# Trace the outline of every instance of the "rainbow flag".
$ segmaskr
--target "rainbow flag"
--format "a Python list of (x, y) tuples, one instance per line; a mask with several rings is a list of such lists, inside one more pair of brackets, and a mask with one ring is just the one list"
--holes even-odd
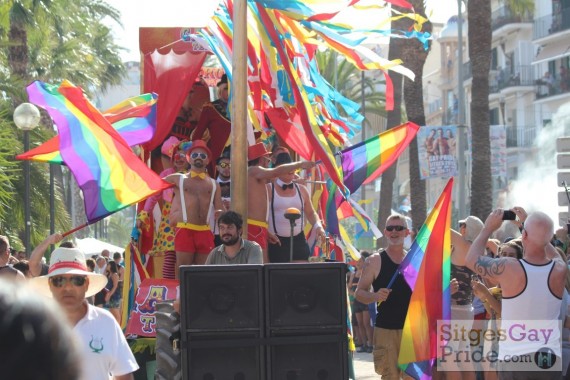
[(83, 194), (87, 220), (92, 223), (172, 186), (164, 181), (134, 154), (127, 143), (100, 112), (85, 98), (82, 89), (75, 86), (68, 81), (64, 81), (58, 86), (36, 81), (29, 85), (27, 89), (30, 101), (45, 109), (53, 119), (58, 129), (60, 142), (59, 150), (63, 161), (73, 174)]
[(403, 330), (398, 362), (407, 374), (417, 379), (426, 379), (431, 378), (431, 367), (437, 355), (437, 336), (436, 329), (438, 320), (449, 320), (451, 315), (450, 304), (450, 296), (451, 242), (450, 238), (451, 218), (451, 205), (453, 178), (450, 178), (438, 200), (418, 234), (410, 250), (400, 265), (400, 271), (413, 291), (411, 297)]
[(369, 183), (375, 179), (385, 171), (388, 167), (394, 163), (416, 135), (420, 127), (412, 122), (408, 122), (403, 124), (357, 144), (340, 152), (343, 173), (344, 177), (343, 182), (350, 192), (353, 193), (363, 184)]
[[(157, 94), (144, 94), (124, 100), (103, 113), (103, 115), (112, 125), (126, 142), (130, 146), (142, 144), (151, 140), (154, 134), (156, 127), (156, 114)], [(64, 164), (59, 149), (60, 142), (59, 136), (55, 136), (41, 145), (15, 157), (19, 160), (29, 160), (41, 162), (47, 162), (55, 164)]]
[(133, 242), (131, 242), (126, 246), (124, 256), (124, 279), (122, 293), (121, 322), (121, 326), (123, 330), (126, 329), (129, 316), (131, 311), (134, 306), (134, 302), (137, 290), (142, 281), (150, 277), (142, 261), (141, 255)]

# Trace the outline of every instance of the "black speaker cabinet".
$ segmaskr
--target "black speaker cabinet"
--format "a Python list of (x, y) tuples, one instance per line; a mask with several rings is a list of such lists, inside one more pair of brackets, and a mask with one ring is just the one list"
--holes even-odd
[(294, 264), (271, 264), (265, 265), (265, 287), (266, 327), (268, 336), (272, 336), (273, 332), (278, 330), (297, 329), (313, 330), (335, 328), (343, 328), (346, 335), (347, 318), (346, 281), (346, 265), (342, 263), (324, 263)]
[(224, 266), (180, 266), (181, 294), (181, 333), (190, 332), (255, 331), (259, 333), (262, 329), (263, 311), (263, 265), (246, 265)]
[(298, 331), (286, 331), (276, 332), (273, 337), (268, 339), (270, 343), (267, 347), (268, 379), (275, 380), (348, 380), (348, 358), (347, 335), (346, 330), (338, 329), (330, 329), (326, 331), (321, 331), (317, 335), (314, 330)]
[(261, 342), (259, 334), (254, 332), (244, 333), (224, 333), (188, 333), (182, 347), (183, 378), (191, 380), (265, 380), (265, 349)]

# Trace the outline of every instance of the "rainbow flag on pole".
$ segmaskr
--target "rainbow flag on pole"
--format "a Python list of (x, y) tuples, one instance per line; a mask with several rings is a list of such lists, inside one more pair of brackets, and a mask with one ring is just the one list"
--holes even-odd
[(45, 109), (54, 121), (59, 133), (59, 150), (63, 161), (73, 174), (83, 193), (87, 219), (90, 224), (114, 213), (172, 186), (164, 181), (134, 154), (127, 143), (104, 116), (86, 99), (81, 88), (76, 87), (68, 81), (64, 81), (58, 86), (48, 84), (37, 81), (29, 85), (27, 89), (30, 101)]
[(340, 153), (343, 175), (343, 182), (350, 192), (353, 193), (363, 184), (369, 183), (375, 179), (380, 175), (391, 165), (396, 161), (401, 154), (408, 146), (419, 130), (419, 126), (410, 122), (408, 122), (386, 131), (365, 141), (361, 142), (341, 151)]
[(450, 304), (450, 295), (451, 243), (450, 237), (451, 205), (453, 178), (450, 178), (438, 200), (418, 234), (409, 252), (400, 265), (400, 271), (413, 291), (411, 297), (403, 330), (398, 362), (407, 374), (417, 379), (426, 379), (431, 378), (431, 367), (437, 355), (437, 336), (436, 329), (438, 320), (449, 320), (451, 315)]
[[(124, 140), (131, 146), (142, 144), (152, 139), (156, 128), (156, 114), (157, 94), (143, 94), (138, 96), (129, 98), (114, 106), (103, 113), (105, 117), (119, 133)], [(56, 136), (35, 148), (16, 156), (17, 160), (29, 160), (41, 162), (47, 162), (55, 164), (64, 164), (59, 151), (59, 136)]]

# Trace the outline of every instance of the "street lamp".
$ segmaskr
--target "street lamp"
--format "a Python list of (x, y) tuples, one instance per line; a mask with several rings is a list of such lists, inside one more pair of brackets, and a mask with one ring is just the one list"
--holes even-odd
[[(29, 151), (29, 131), (30, 131), (37, 127), (40, 121), (40, 113), (37, 107), (30, 103), (21, 103), (15, 110), (13, 116), (13, 120), (17, 127), (24, 132), (24, 151)], [(23, 164), (24, 166), (25, 190), (24, 197), (25, 219), (25, 237), (24, 241), (26, 254), (29, 258), (31, 252), (30, 247), (31, 226), (30, 205), (30, 164), (28, 160), (24, 160)]]

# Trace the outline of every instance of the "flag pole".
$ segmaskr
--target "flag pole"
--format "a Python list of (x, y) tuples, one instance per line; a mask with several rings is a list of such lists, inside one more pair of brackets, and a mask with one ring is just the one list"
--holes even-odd
[(86, 227), (91, 223), (87, 222), (70, 230), (66, 232), (62, 233), (62, 237), (65, 237)]

